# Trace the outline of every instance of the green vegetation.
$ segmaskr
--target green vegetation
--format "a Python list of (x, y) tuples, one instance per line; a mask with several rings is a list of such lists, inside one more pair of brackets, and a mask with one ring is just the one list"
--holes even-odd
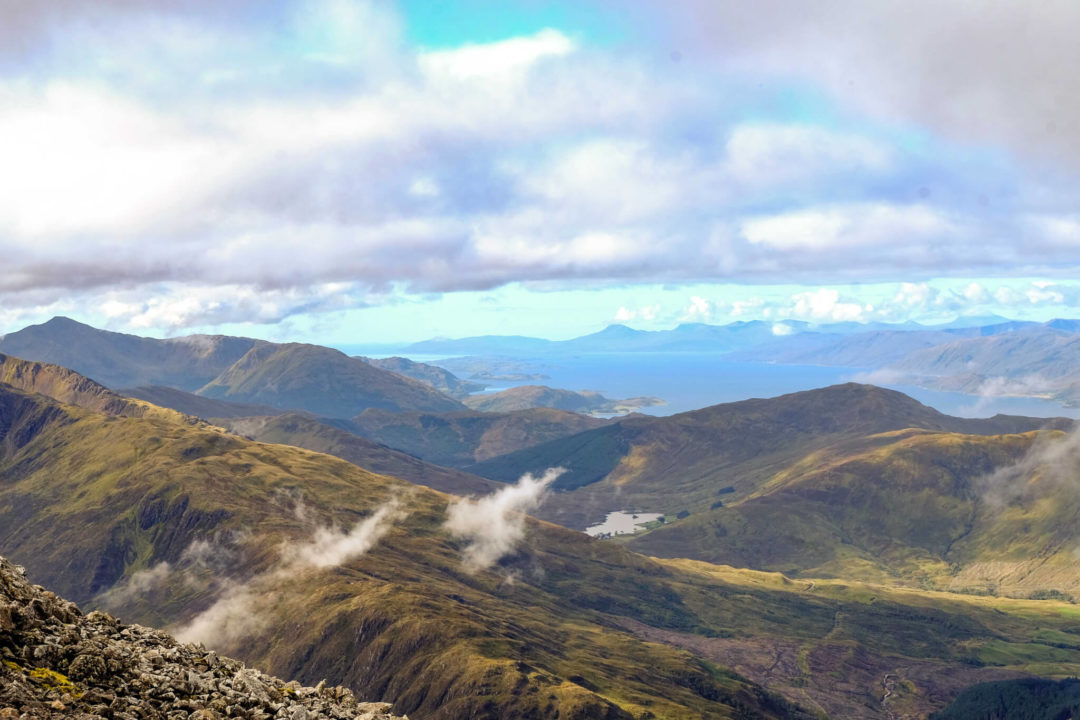
[(308, 416), (292, 413), (272, 417), (218, 419), (214, 422), (232, 431), (262, 442), (285, 444), (325, 453), (341, 458), (370, 471), (395, 477), (455, 495), (484, 495), (500, 487), (498, 483), (475, 475), (425, 462), (415, 457), (389, 448)]
[(566, 411), (544, 408), (536, 408), (506, 413), (485, 413), (474, 411), (447, 413), (397, 413), (370, 409), (353, 418), (347, 429), (369, 439), (436, 464), (463, 469), (492, 458), (590, 429), (608, 425), (607, 421)]
[(1070, 718), (1080, 717), (1080, 680), (1070, 679), (1056, 682), (1038, 679), (1021, 679), (980, 684), (966, 690), (944, 710), (931, 714), (931, 720), (1066, 720)]
[[(744, 448), (748, 431), (781, 433), (799, 420), (790, 405), (742, 407), (743, 417), (675, 417), (658, 432), (649, 419), (628, 420), (585, 433), (587, 443), (628, 443), (614, 474), (555, 497), (583, 499), (582, 491), (605, 485), (658, 492), (662, 457), (670, 493), (690, 487), (692, 502), (673, 494), (667, 517), (685, 507), (691, 514), (624, 542), (601, 542), (541, 521), (528, 520), (523, 544), (489, 570), (470, 575), (462, 566), (462, 543), (442, 530), (449, 497), (317, 452), (248, 440), (169, 411), (109, 416), (0, 385), (0, 549), (32, 569), (36, 581), (81, 602), (107, 606), (128, 621), (177, 627), (219, 598), (224, 581), (240, 582), (278, 566), (283, 547), (309, 541), (317, 527), (351, 527), (396, 495), (409, 512), (373, 550), (336, 568), (298, 570), (250, 608), (263, 628), (221, 648), (282, 676), (346, 683), (367, 697), (392, 699), (401, 711), (429, 718), (562, 717), (862, 717), (925, 716), (973, 684), (1022, 674), (1065, 678), (1080, 672), (1080, 607), (1057, 599), (1008, 598), (936, 590), (994, 562), (1024, 562), (1020, 547), (1078, 512), (1076, 506), (1037, 494), (985, 519), (970, 513), (975, 472), (1021, 457), (1033, 440), (1030, 434), (965, 436), (939, 428), (863, 433), (871, 424), (916, 421), (918, 408), (863, 389), (843, 389), (859, 402), (763, 459)], [(697, 554), (736, 552), (786, 572), (767, 572), (685, 559), (656, 560), (629, 550), (645, 540), (672, 537)], [(286, 416), (266, 423), (285, 435), (347, 448), (349, 440), (303, 418)], [(710, 447), (726, 468), (706, 476), (678, 475), (720, 426), (728, 428)], [(1063, 594), (1075, 573), (1046, 553), (1039, 559)], [(718, 485), (735, 488), (715, 510)]]
[[(104, 604), (125, 620), (174, 628), (211, 603), (226, 577), (242, 579), (275, 567), (283, 544), (309, 541), (316, 526), (350, 526), (397, 494), (410, 512), (373, 551), (334, 570), (306, 570), (251, 607), (267, 628), (222, 648), (276, 673), (314, 682), (324, 678), (350, 685), (365, 696), (393, 700), (402, 711), (431, 718), (531, 716), (558, 717), (734, 717), (740, 713), (779, 718), (800, 716), (786, 702), (732, 674), (704, 672), (700, 659), (686, 651), (645, 641), (612, 623), (614, 615), (691, 633), (704, 628), (671, 587), (672, 572), (655, 562), (555, 526), (530, 521), (525, 546), (490, 571), (472, 575), (463, 570), (460, 544), (442, 531), (448, 497), (325, 455), (291, 447), (255, 443), (174, 414), (140, 418), (107, 416), (0, 386), (0, 415), (11, 420), (0, 457), (0, 545), (9, 556), (33, 568), (35, 580), (91, 606)], [(207, 560), (201, 565), (184, 553), (201, 543)]]
[(331, 348), (296, 343), (277, 345), (257, 344), (220, 375), (197, 391), (199, 395), (215, 399), (260, 404), (282, 409), (302, 410), (329, 417), (348, 418), (368, 408), (400, 410), (450, 411), (464, 409), (460, 403), (421, 382), (380, 369)]

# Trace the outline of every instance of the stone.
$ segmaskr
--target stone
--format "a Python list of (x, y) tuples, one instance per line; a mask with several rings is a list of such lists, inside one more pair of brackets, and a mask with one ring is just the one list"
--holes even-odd
[(0, 654), (6, 661), (0, 686), (0, 720), (69, 718), (127, 720), (158, 718), (165, 720), (224, 720), (231, 717), (264, 720), (389, 720), (389, 703), (358, 703), (350, 690), (320, 682), (315, 689), (276, 679), (199, 646), (182, 645), (164, 633), (135, 625), (125, 626), (104, 612), (81, 613), (76, 606), (28, 582), (16, 568), (0, 557)]

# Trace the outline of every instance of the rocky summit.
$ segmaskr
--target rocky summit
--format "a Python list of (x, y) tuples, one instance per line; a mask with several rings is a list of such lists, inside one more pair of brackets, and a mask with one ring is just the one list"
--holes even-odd
[(0, 720), (52, 718), (135, 720), (207, 720), (242, 718), (249, 720), (394, 720), (388, 703), (358, 702), (349, 689), (321, 684), (313, 688), (271, 677), (196, 645), (183, 645), (165, 633), (136, 625), (123, 625), (106, 613), (94, 612), (84, 615), (76, 605), (28, 581), (23, 570), (0, 557)]

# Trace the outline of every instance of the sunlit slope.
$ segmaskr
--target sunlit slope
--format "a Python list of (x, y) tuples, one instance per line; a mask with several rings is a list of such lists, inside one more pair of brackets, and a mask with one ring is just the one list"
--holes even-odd
[[(718, 508), (692, 512), (690, 516), (634, 539), (631, 544), (644, 552), (809, 575), (823, 574), (925, 583), (949, 583), (956, 571), (973, 562), (999, 557), (1005, 548), (981, 539), (996, 520), (983, 499), (983, 477), (1020, 461), (1035, 441), (1036, 433), (984, 436), (910, 430), (875, 435), (813, 452), (763, 480), (755, 490)], [(1011, 547), (1023, 546), (1025, 559), (1041, 556), (1050, 548), (1050, 536), (1042, 530), (1031, 527), (1012, 537)], [(1050, 522), (1063, 519), (1056, 510), (1044, 519)], [(1080, 526), (1072, 523), (1069, 531), (1080, 540)]]
[(67, 368), (47, 363), (25, 360), (0, 353), (0, 383), (16, 389), (38, 394), (63, 402), (117, 416), (141, 417), (150, 415), (191, 422), (195, 420), (177, 412), (134, 398), (123, 397), (94, 381)]
[[(847, 384), (760, 400), (747, 400), (661, 418), (637, 417), (497, 457), (467, 468), (470, 472), (507, 482), (524, 472), (559, 464), (569, 470), (558, 482), (564, 492), (545, 508), (543, 516), (571, 527), (583, 528), (613, 509), (634, 509), (668, 513), (708, 511), (718, 500), (726, 504), (750, 496), (772, 478), (815, 453), (845, 442), (860, 442), (868, 436), (910, 428), (976, 434), (1018, 433), (1033, 430), (1048, 423), (1042, 419), (1001, 416), (984, 420), (952, 418), (897, 392), (867, 385)], [(1066, 421), (1050, 421), (1050, 425), (1064, 425)]]
[(823, 711), (836, 720), (920, 718), (950, 702), (964, 688), (980, 682), (1023, 676), (1075, 677), (1080, 669), (1080, 608), (1073, 604), (1049, 600), (1023, 600), (958, 594), (879, 585), (849, 580), (793, 579), (777, 573), (758, 572), (686, 560), (670, 560), (668, 565), (694, 579), (679, 589), (685, 605), (713, 626), (731, 629), (710, 637), (625, 623), (642, 637), (691, 650), (703, 658), (721, 662), (810, 709)]
[(14, 439), (5, 434), (0, 476), (0, 545), (7, 555), (31, 568), (37, 581), (90, 605), (106, 603), (127, 620), (159, 625), (181, 624), (226, 591), (226, 578), (242, 581), (279, 564), (284, 543), (306, 543), (319, 526), (351, 526), (397, 495), (408, 513), (370, 553), (332, 569), (297, 571), (250, 611), (263, 614), (261, 629), (224, 647), (259, 665), (315, 681), (324, 677), (393, 701), (404, 711), (431, 718), (484, 717), (636, 717), (651, 711), (658, 717), (794, 717), (786, 703), (686, 652), (644, 642), (613, 626), (612, 613), (656, 626), (697, 632), (700, 623), (672, 590), (673, 573), (653, 561), (557, 527), (530, 521), (525, 546), (493, 571), (470, 575), (462, 567), (461, 544), (442, 531), (448, 496), (363, 470), (336, 458), (296, 448), (252, 442), (204, 424), (188, 424), (165, 416), (144, 418), (110, 416), (54, 402), (7, 387), (0, 387), (0, 427), (17, 429)]

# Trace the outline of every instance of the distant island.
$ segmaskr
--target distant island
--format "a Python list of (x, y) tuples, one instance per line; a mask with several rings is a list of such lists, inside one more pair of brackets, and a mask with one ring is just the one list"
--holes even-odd
[(585, 390), (579, 392), (536, 385), (527, 385), (507, 389), (503, 391), (469, 396), (462, 401), (471, 409), (489, 412), (506, 412), (541, 407), (545, 407), (571, 411), (586, 414), (626, 414), (642, 408), (663, 405), (666, 401), (655, 397), (638, 397), (623, 399), (610, 399), (597, 392)]

